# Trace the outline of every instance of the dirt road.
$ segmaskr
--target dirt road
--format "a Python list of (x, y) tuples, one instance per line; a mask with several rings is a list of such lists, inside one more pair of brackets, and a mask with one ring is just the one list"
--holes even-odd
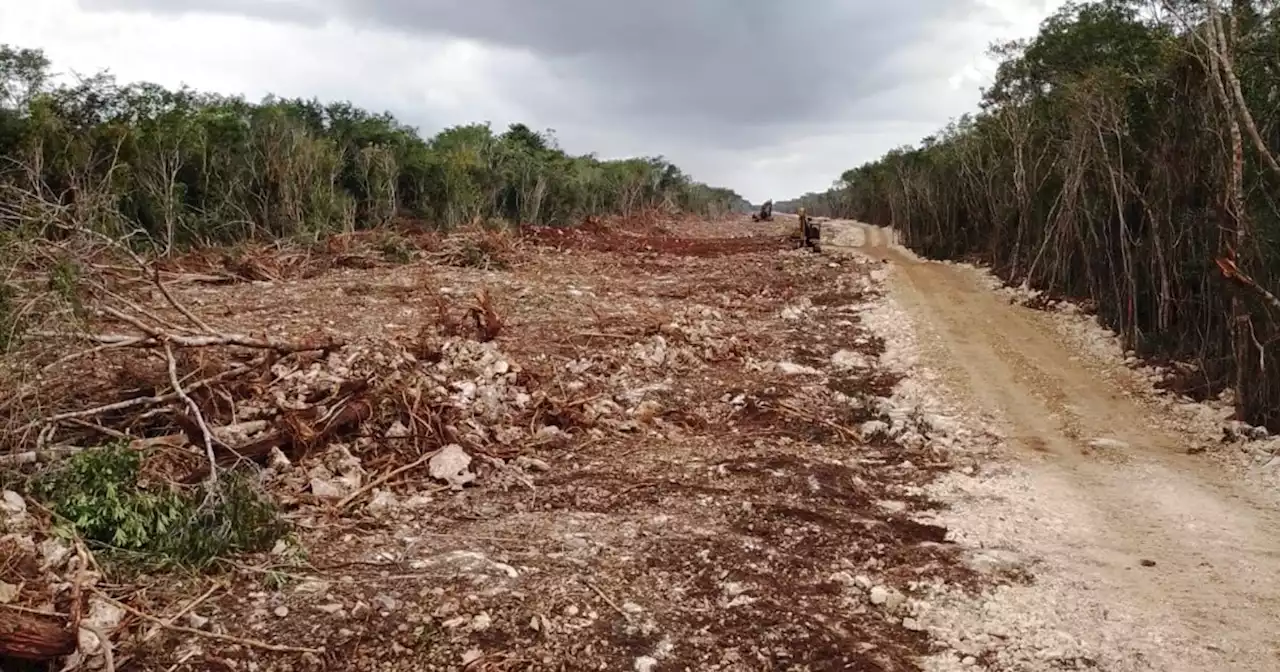
[(978, 602), (956, 605), (938, 622), (937, 634), (961, 643), (959, 654), (935, 658), (939, 670), (964, 653), (965, 640), (993, 633), (1003, 642), (997, 657), (1011, 669), (1079, 669), (1187, 671), (1280, 670), (1280, 526), (1275, 493), (1189, 451), (1199, 438), (1180, 432), (1176, 419), (1151, 403), (1122, 370), (1072, 348), (1049, 314), (1013, 304), (995, 293), (973, 268), (922, 261), (892, 243), (891, 231), (849, 222), (826, 222), (823, 235), (833, 250), (849, 245), (894, 264), (889, 294), (910, 317), (920, 343), (920, 365), (933, 369), (952, 392), (954, 403), (1000, 427), (1006, 439), (1003, 465), (975, 478), (956, 478), (944, 489), (956, 502), (943, 518), (955, 536), (968, 544), (1007, 549), (1034, 566), (1035, 585), (1000, 590)]

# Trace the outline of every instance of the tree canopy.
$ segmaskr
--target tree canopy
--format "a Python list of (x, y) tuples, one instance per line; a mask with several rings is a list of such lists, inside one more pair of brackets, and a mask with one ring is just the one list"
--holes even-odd
[(0, 231), (44, 232), (59, 216), (107, 232), (120, 233), (141, 229), (161, 250), (263, 237), (304, 236), (378, 226), (403, 217), (446, 228), (478, 220), (551, 225), (570, 224), (588, 215), (631, 212), (662, 206), (711, 216), (751, 207), (736, 192), (698, 183), (661, 156), (608, 160), (563, 152), (551, 131), (536, 131), (519, 122), (498, 133), (487, 122), (445, 128), (429, 139), (387, 113), (372, 113), (350, 103), (268, 97), (261, 102), (146, 83), (122, 84), (105, 72), (67, 84), (55, 84), (49, 59), (40, 50), (0, 47)]

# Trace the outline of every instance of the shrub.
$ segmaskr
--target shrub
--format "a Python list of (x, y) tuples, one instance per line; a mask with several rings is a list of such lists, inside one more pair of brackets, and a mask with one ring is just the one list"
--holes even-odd
[(146, 482), (142, 477), (143, 454), (120, 443), (77, 454), (58, 468), (34, 479), (31, 492), (57, 515), (64, 530), (81, 536), (91, 545), (104, 550), (106, 557), (148, 567), (204, 568), (223, 557), (239, 552), (264, 550), (287, 532), (287, 526), (279, 517), (275, 507), (247, 474), (228, 472), (213, 486), (187, 490), (166, 484)]

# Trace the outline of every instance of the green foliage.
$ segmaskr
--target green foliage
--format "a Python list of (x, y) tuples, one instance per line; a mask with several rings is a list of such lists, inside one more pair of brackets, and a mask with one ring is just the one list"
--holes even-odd
[(379, 249), (385, 259), (393, 263), (402, 264), (408, 263), (415, 258), (415, 248), (411, 241), (397, 235), (388, 234), (379, 243)]
[(68, 256), (63, 256), (53, 263), (49, 270), (48, 286), (51, 291), (70, 306), (75, 316), (82, 319), (86, 316), (85, 308), (80, 296), (80, 286), (81, 268), (75, 260)]
[[(1235, 385), (1242, 414), (1251, 421), (1280, 424), (1280, 362), (1267, 344), (1279, 336), (1274, 315), (1253, 293), (1223, 284), (1213, 259), (1229, 254), (1238, 222), (1247, 232), (1237, 263), (1249, 277), (1274, 291), (1280, 283), (1280, 180), (1266, 168), (1247, 133), (1244, 138), (1243, 212), (1232, 208), (1230, 118), (1218, 96), (1205, 35), (1205, 3), (1179, 0), (1153, 14), (1150, 3), (1123, 0), (1068, 5), (1045, 21), (1037, 37), (992, 49), (1002, 62), (977, 114), (962, 118), (915, 146), (896, 149), (880, 159), (845, 172), (830, 190), (777, 205), (783, 212), (804, 205), (813, 214), (849, 217), (898, 228), (908, 246), (934, 258), (970, 258), (988, 263), (1006, 280), (1090, 301), (1106, 323), (1141, 353), (1196, 362), (1201, 369), (1186, 391), (1205, 395)], [(1231, 51), (1245, 100), (1269, 153), (1280, 152), (1280, 59), (1280, 15), (1274, 2), (1232, 2), (1226, 24), (1240, 26)], [(1231, 301), (1243, 297), (1248, 329), (1235, 329)]]
[(451, 263), (458, 266), (476, 268), (487, 270), (506, 270), (509, 266), (503, 255), (503, 251), (497, 248), (492, 239), (488, 238), (463, 240), (456, 258), (451, 259)]
[(105, 73), (68, 85), (50, 86), (49, 63), (42, 52), (0, 46), (0, 152), (14, 160), (0, 166), (0, 215), (0, 228), (24, 228), (45, 236), (51, 224), (72, 222), (114, 234), (141, 229), (155, 248), (164, 251), (204, 243), (226, 243), (255, 238), (294, 237), (313, 240), (326, 233), (376, 227), (404, 217), (447, 228), (489, 218), (540, 225), (567, 225), (590, 215), (628, 213), (651, 207), (676, 207), (700, 214), (717, 215), (746, 205), (735, 192), (698, 184), (661, 157), (607, 161), (564, 153), (550, 131), (539, 133), (520, 123), (496, 134), (486, 123), (455, 126), (426, 139), (387, 113), (374, 114), (347, 103), (270, 97), (260, 102), (141, 83), (122, 85)]
[(78, 453), (56, 470), (42, 475), (32, 483), (32, 493), (55, 513), (67, 527), (91, 543), (106, 549), (107, 556), (146, 567), (206, 567), (218, 559), (236, 552), (264, 550), (288, 530), (273, 506), (244, 475), (225, 473), (212, 491), (184, 491), (165, 485), (140, 483), (141, 453), (119, 444)]

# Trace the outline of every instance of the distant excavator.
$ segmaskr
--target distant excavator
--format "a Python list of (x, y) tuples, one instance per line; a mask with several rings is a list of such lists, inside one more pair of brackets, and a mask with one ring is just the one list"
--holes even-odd
[(820, 252), (821, 225), (810, 218), (805, 209), (806, 208), (800, 207), (797, 212), (799, 223), (799, 229), (800, 243), (802, 247), (807, 248), (814, 252)]
[(757, 222), (765, 221), (764, 222), (772, 221), (773, 207), (773, 201), (768, 199), (761, 207), (758, 213), (752, 215), (752, 221)]

